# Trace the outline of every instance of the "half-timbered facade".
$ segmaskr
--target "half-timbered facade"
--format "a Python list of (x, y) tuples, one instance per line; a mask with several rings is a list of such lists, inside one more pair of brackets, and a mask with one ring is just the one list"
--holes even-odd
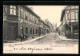
[(60, 34), (62, 35), (66, 35), (67, 37), (78, 38), (79, 36), (78, 37), (79, 33), (79, 6), (69, 6), (65, 8), (62, 12), (61, 21), (61, 25), (59, 26)]

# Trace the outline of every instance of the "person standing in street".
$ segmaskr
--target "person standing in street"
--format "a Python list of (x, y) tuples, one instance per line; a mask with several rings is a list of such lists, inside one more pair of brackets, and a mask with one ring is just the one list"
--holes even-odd
[(21, 34), (20, 37), (21, 41), (23, 41), (23, 34)]

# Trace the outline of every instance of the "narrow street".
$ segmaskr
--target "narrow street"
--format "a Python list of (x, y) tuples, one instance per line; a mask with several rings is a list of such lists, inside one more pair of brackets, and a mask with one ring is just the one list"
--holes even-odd
[(51, 33), (47, 35), (34, 41), (27, 43), (30, 44), (54, 44), (52, 43), (59, 44), (77, 44), (78, 43), (78, 39), (68, 39), (67, 37), (63, 36), (61, 36), (57, 33)]
[(26, 40), (21, 42), (9, 43), (5, 43), (2, 45), (9, 45), (10, 44), (15, 45), (28, 44), (32, 44), (30, 45), (34, 44), (32, 45), (39, 44), (78, 44), (78, 39), (68, 39), (67, 37), (63, 36), (61, 36), (57, 33), (49, 33), (51, 34), (47, 34), (43, 36), (37, 37), (33, 38), (35, 39)]
[[(49, 53), (47, 52), (54, 53), (64, 53), (62, 52), (66, 53), (72, 53), (72, 52), (73, 50), (74, 52), (73, 53), (77, 53), (78, 51), (78, 39), (67, 39), (66, 37), (58, 35), (58, 33), (52, 33), (42, 36), (33, 38), (35, 39), (26, 40), (21, 42), (9, 43), (3, 43), (3, 52), (5, 53)], [(45, 49), (46, 47), (46, 51)], [(76, 50), (75, 52), (74, 50)], [(7, 49), (8, 48), (10, 49)], [(39, 50), (38, 51), (38, 49), (39, 49)], [(41, 49), (41, 50), (40, 51), (40, 49)], [(47, 49), (48, 49), (48, 50), (47, 51)], [(59, 49), (59, 50), (58, 51), (58, 49)], [(23, 52), (23, 50), (24, 50), (24, 51)], [(33, 52), (33, 50), (34, 50), (34, 51)], [(65, 52), (64, 51), (65, 49)], [(42, 52), (42, 51), (43, 51), (44, 52)]]

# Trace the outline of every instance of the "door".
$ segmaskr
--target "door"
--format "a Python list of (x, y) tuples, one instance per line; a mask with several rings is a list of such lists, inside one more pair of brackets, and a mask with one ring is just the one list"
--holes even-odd
[(17, 36), (18, 32), (17, 24), (15, 23), (9, 23), (8, 26), (8, 36), (9, 36), (8, 40), (17, 40), (15, 39), (19, 36)]

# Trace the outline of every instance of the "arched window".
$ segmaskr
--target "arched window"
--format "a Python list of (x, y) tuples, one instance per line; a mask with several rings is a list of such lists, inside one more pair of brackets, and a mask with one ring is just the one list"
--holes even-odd
[(32, 34), (32, 27), (30, 30), (30, 34)]
[(34, 33), (34, 27), (33, 29), (33, 35)]
[(28, 28), (26, 26), (26, 34), (28, 34)]

